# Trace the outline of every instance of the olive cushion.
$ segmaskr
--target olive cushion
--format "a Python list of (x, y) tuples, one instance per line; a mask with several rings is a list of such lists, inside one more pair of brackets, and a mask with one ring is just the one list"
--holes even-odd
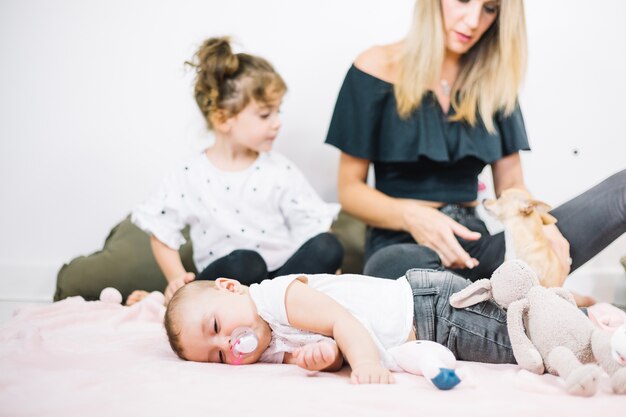
[[(163, 291), (166, 286), (166, 280), (159, 268), (152, 253), (149, 236), (126, 218), (112, 229), (105, 241), (103, 249), (87, 256), (81, 256), (64, 265), (58, 273), (55, 297), (56, 301), (72, 296), (81, 296), (87, 300), (98, 300), (101, 290), (107, 287), (113, 287), (119, 290), (125, 300), (132, 291), (139, 289), (149, 291)], [(362, 271), (365, 224), (342, 212), (331, 228), (344, 246), (345, 252), (342, 273), (358, 273)], [(183, 233), (187, 242), (179, 250), (183, 264), (187, 271), (197, 273), (192, 257), (192, 247), (187, 229)]]
[[(58, 273), (54, 302), (72, 296), (81, 296), (87, 300), (98, 300), (101, 290), (107, 287), (114, 287), (120, 291), (124, 299), (134, 290), (139, 289), (150, 291), (163, 291), (166, 285), (165, 277), (160, 270), (152, 253), (149, 235), (130, 222), (130, 218), (126, 218), (112, 229), (105, 241), (103, 249), (87, 256), (81, 256), (64, 265)], [(184, 267), (189, 271), (196, 272), (192, 257), (192, 249), (187, 229), (183, 233), (188, 242), (179, 248)]]

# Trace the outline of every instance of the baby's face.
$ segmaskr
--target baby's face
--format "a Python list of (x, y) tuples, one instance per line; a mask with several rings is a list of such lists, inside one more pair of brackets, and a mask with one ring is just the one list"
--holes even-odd
[[(179, 338), (182, 348), (183, 355), (187, 360), (199, 362), (209, 362), (235, 364), (248, 364), (256, 362), (269, 344), (271, 336), (271, 332), (266, 322), (262, 320), (258, 314), (255, 306), (247, 291), (239, 291), (242, 287), (237, 281), (220, 278), (215, 289), (205, 289), (195, 294), (190, 294), (185, 300), (181, 300), (178, 313), (180, 334)], [(259, 341), (256, 350), (239, 362), (232, 352), (230, 336), (237, 327), (248, 327), (252, 329)]]

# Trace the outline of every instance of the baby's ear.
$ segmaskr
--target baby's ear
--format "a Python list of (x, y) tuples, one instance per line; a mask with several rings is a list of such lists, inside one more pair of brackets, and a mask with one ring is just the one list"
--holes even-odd
[(234, 292), (238, 293), (242, 291), (243, 287), (239, 281), (232, 279), (222, 277), (215, 280), (215, 285), (218, 289), (222, 289), (230, 292)]
[(462, 290), (450, 296), (450, 305), (456, 308), (463, 308), (474, 305), (492, 298), (492, 292), (491, 281), (488, 279), (481, 279), (471, 284)]

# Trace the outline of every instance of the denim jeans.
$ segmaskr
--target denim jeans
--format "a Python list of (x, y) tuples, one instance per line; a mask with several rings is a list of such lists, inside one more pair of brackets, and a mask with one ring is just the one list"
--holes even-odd
[(417, 339), (434, 341), (449, 348), (458, 360), (473, 361), (487, 363), (516, 363), (507, 330), (506, 311), (490, 300), (462, 309), (457, 309), (449, 305), (449, 296), (468, 286), (472, 282), (448, 271), (417, 269), (406, 271), (406, 277), (413, 291), (414, 307), (414, 322)]
[[(570, 244), (570, 255), (572, 259), (571, 271), (574, 271), (626, 232), (626, 170), (622, 170), (574, 198), (557, 207), (550, 212), (558, 221), (556, 225), (560, 231)], [(403, 275), (405, 271), (414, 268), (442, 269), (441, 261), (436, 252), (427, 247), (417, 244), (411, 235), (407, 232), (369, 228), (366, 245), (366, 263), (364, 267), (364, 274), (377, 277), (394, 279)], [(505, 250), (504, 233), (490, 235), (484, 223), (470, 210), (458, 210), (452, 205), (439, 209), (444, 213), (471, 230), (481, 233), (482, 237), (474, 242), (457, 238), (462, 247), (473, 257), (479, 260), (480, 264), (477, 268), (452, 270), (457, 274), (474, 281), (481, 278), (488, 278), (504, 260)]]

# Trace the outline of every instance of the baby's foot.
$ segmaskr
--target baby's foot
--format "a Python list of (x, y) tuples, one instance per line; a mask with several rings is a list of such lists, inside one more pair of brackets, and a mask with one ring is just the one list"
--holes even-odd
[(308, 344), (296, 349), (292, 354), (298, 366), (311, 371), (318, 371), (327, 369), (337, 361), (340, 354), (336, 343), (325, 341), (320, 341), (320, 342)]
[(148, 296), (150, 294), (146, 291), (140, 290), (134, 290), (128, 297), (125, 304), (126, 306), (130, 306), (142, 300)]

